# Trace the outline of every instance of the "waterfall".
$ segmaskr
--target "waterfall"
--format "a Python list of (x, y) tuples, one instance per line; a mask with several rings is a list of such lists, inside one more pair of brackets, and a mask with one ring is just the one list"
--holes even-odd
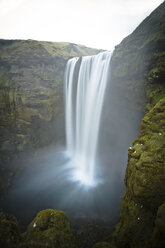
[(67, 151), (71, 158), (71, 162), (75, 169), (73, 179), (87, 185), (92, 186), (96, 184), (95, 172), (96, 156), (100, 122), (103, 103), (104, 95), (110, 72), (110, 66), (111, 52), (102, 52), (97, 55), (91, 56), (85, 56), (81, 58), (73, 58), (69, 60), (66, 66), (65, 79), (65, 91), (66, 135)]

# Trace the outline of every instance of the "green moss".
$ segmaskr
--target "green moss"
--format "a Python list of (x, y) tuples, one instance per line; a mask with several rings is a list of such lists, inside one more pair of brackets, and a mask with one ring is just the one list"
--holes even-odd
[(21, 235), (19, 233), (19, 229), (15, 218), (11, 215), (0, 212), (0, 247), (7, 248), (56, 248), (54, 247), (63, 248), (76, 248), (75, 238), (72, 233), (68, 219), (64, 212), (50, 209), (42, 211), (38, 213), (36, 217), (28, 227), (26, 232)]
[(26, 242), (32, 241), (35, 242), (41, 242), (41, 243), (46, 245), (51, 248), (51, 247), (66, 248), (72, 247), (76, 247), (75, 243), (75, 239), (72, 233), (68, 219), (64, 212), (50, 209), (48, 209), (39, 212), (36, 217), (31, 223), (28, 227), (26, 233), (23, 234), (23, 237)]
[[(59, 231), (68, 232), (70, 232), (71, 231), (69, 222), (67, 217), (64, 212), (50, 209), (48, 209), (39, 212), (36, 217), (29, 226), (27, 230), (27, 233), (30, 233), (39, 230), (45, 230), (50, 228), (54, 228)], [(35, 222), (36, 226), (36, 228), (33, 227)]]
[[(140, 106), (144, 109), (146, 106), (146, 114), (142, 120), (139, 138), (133, 142), (133, 146), (128, 149), (128, 161), (125, 178), (126, 189), (120, 213), (120, 219), (108, 241), (113, 245), (119, 248), (123, 248), (127, 247), (131, 248), (154, 247), (161, 247), (164, 233), (158, 234), (158, 226), (157, 228), (155, 242), (151, 244), (151, 239), (154, 228), (154, 222), (158, 208), (165, 200), (165, 119), (165, 71), (164, 67), (165, 61), (165, 48), (164, 50), (165, 35), (164, 31), (165, 25), (165, 2), (143, 21), (141, 25), (130, 35), (122, 41), (120, 45), (116, 47), (112, 61), (112, 78), (118, 88), (123, 86), (122, 94), (127, 95), (127, 104), (130, 103), (136, 111)], [(143, 98), (143, 89), (145, 93), (145, 97)], [(120, 103), (120, 98), (116, 100)], [(145, 103), (143, 99), (147, 98)]]
[(154, 221), (158, 207), (165, 201), (165, 125), (165, 98), (163, 98), (146, 114), (142, 121), (139, 138), (134, 141), (133, 146), (129, 148), (128, 163), (125, 177), (126, 191), (120, 214), (120, 220), (114, 230), (112, 237), (113, 243), (120, 248), (127, 246), (132, 247), (138, 247), (138, 248), (147, 246), (151, 238), (154, 227)]

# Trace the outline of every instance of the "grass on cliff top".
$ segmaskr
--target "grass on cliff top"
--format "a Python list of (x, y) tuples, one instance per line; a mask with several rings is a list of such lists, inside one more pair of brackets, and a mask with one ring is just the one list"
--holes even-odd
[(28, 55), (39, 57), (37, 56), (42, 57), (46, 55), (60, 57), (60, 56), (65, 57), (72, 57), (79, 56), (92, 55), (97, 54), (102, 51), (102, 50), (86, 47), (82, 45), (78, 45), (73, 43), (63, 42), (49, 42), (45, 41), (27, 40), (0, 40), (0, 59), (3, 60), (3, 59), (7, 60), (12, 58), (12, 60), (16, 59), (16, 57), (19, 57)]

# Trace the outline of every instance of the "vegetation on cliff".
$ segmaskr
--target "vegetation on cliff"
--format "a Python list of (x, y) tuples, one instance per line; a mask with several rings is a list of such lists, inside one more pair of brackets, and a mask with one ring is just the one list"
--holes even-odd
[[(123, 40), (115, 49), (112, 59), (112, 80), (114, 84), (113, 91), (121, 92), (122, 96), (118, 95), (119, 96), (111, 101), (118, 105), (122, 104), (130, 108), (137, 110), (145, 110), (145, 114), (141, 124), (141, 129), (139, 137), (134, 141), (132, 146), (128, 150), (128, 161), (125, 178), (126, 191), (124, 197), (120, 213), (119, 221), (116, 225), (112, 234), (107, 237), (106, 241), (109, 242), (110, 247), (119, 248), (165, 248), (165, 206), (165, 113), (165, 22), (165, 1), (157, 9), (140, 24), (134, 32)], [(98, 243), (96, 247), (106, 247), (107, 243)]]
[[(134, 108), (145, 108), (146, 112), (141, 124), (141, 129), (139, 138), (134, 141), (132, 146), (129, 148), (128, 161), (125, 179), (126, 190), (120, 213), (120, 218), (118, 223), (115, 227), (113, 234), (107, 239), (113, 247), (122, 248), (127, 247), (131, 248), (154, 247), (164, 247), (165, 242), (164, 225), (164, 209), (165, 195), (165, 46), (165, 1), (148, 17), (142, 23), (133, 33), (122, 41), (120, 45), (116, 47), (112, 60), (112, 76), (116, 83), (116, 87), (123, 87), (125, 94), (125, 104), (130, 105)], [(137, 102), (133, 101), (136, 95)]]
[(0, 106), (1, 104), (0, 113), (1, 120), (0, 125), (0, 131), (1, 143), (0, 150), (4, 152), (9, 152), (24, 151), (29, 149), (36, 148), (46, 145), (55, 140), (56, 142), (63, 135), (64, 131), (61, 126), (62, 124), (61, 117), (64, 113), (63, 104), (63, 81), (66, 62), (70, 57), (94, 54), (98, 53), (98, 50), (92, 49), (86, 47), (68, 43), (59, 43), (43, 42), (31, 40), (24, 41), (20, 40), (0, 40)]
[(164, 34), (165, 26), (165, 3), (163, 3), (154, 11), (136, 28), (134, 32), (127, 37), (117, 46), (115, 48), (112, 59), (112, 66), (111, 68), (112, 78), (115, 83), (115, 87), (122, 89), (122, 98), (120, 94), (116, 100), (117, 104), (121, 104), (121, 100), (124, 99), (124, 104), (135, 109), (144, 109), (146, 106), (146, 96), (147, 98), (147, 111), (159, 100), (165, 96), (164, 83), (164, 63), (165, 51), (164, 46), (165, 32)]
[[(161, 205), (165, 202), (165, 125), (165, 98), (163, 98), (147, 113), (143, 119), (141, 126), (141, 131), (138, 139), (134, 140), (133, 146), (129, 148), (129, 155), (127, 168), (125, 178), (126, 190), (120, 214), (120, 221), (116, 226), (113, 235), (117, 247), (125, 247), (127, 244), (130, 247), (149, 247), (153, 233), (156, 214), (159, 207)], [(164, 233), (163, 228), (158, 227), (163, 239), (158, 241), (161, 248), (161, 243), (164, 239), (163, 237)], [(163, 208), (159, 217), (163, 223)]]
[(11, 165), (11, 161), (19, 154), (31, 152), (41, 147), (64, 140), (64, 112), (63, 89), (63, 83), (65, 67), (68, 59), (73, 56), (92, 55), (98, 53), (99, 50), (88, 48), (84, 46), (68, 43), (59, 43), (45, 42), (30, 40), (0, 40), (0, 171), (1, 177), (0, 192), (2, 192), (9, 186), (11, 177), (14, 169)]

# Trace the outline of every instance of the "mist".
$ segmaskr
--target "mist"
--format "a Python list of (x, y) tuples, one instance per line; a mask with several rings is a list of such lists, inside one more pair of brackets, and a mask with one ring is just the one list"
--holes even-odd
[(95, 175), (98, 180), (92, 187), (74, 179), (73, 174), (74, 167), (71, 159), (67, 152), (65, 146), (53, 146), (47, 147), (38, 151), (31, 157), (27, 157), (17, 161), (23, 169), (21, 174), (15, 180), (1, 203), (1, 208), (6, 211), (15, 215), (23, 229), (32, 219), (39, 210), (51, 208), (65, 211), (70, 219), (87, 219), (89, 220), (96, 219), (113, 224), (117, 221), (124, 191), (124, 175), (127, 163), (128, 151), (128, 147), (131, 146), (133, 140), (139, 135), (140, 123), (143, 113), (125, 105), (119, 104), (118, 100), (122, 101), (125, 96), (121, 88), (116, 90), (116, 84), (111, 76), (111, 70), (108, 70), (108, 80), (102, 110), (95, 168)]

